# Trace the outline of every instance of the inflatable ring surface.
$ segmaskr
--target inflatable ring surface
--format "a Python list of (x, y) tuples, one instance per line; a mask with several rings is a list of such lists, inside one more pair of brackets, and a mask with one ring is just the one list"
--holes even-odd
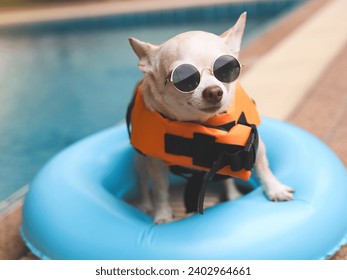
[(134, 193), (137, 185), (133, 164), (134, 150), (130, 147), (125, 125), (121, 125), (104, 131), (87, 138), (64, 150), (49, 162), (39, 173), (34, 180), (26, 197), (23, 209), (22, 237), (33, 253), (43, 259), (324, 259), (339, 249), (347, 240), (347, 218), (343, 213), (347, 213), (347, 173), (343, 165), (325, 144), (303, 130), (283, 122), (264, 118), (263, 123), (260, 127), (260, 134), (266, 144), (271, 168), (276, 176), (283, 182), (295, 189), (294, 200), (287, 202), (270, 202), (265, 196), (254, 179), (255, 190), (239, 199), (218, 204), (205, 210), (204, 216), (198, 214), (175, 222), (154, 226), (152, 218), (125, 202), (125, 198)]

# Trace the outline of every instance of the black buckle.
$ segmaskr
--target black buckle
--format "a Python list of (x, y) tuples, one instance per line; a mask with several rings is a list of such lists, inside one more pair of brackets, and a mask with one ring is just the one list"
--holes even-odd
[(244, 168), (247, 170), (251, 170), (253, 167), (255, 163), (259, 140), (258, 134), (256, 126), (252, 125), (252, 129), (246, 145), (244, 151)]
[(253, 167), (255, 162), (258, 145), (259, 139), (257, 129), (255, 125), (250, 125), (252, 129), (244, 149), (233, 154), (229, 154), (229, 164), (232, 171), (239, 171), (243, 169), (247, 170), (251, 170)]

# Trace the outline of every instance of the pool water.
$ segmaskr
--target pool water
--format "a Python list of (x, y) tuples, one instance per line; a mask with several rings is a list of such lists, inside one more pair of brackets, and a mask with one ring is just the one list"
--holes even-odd
[(116, 124), (124, 119), (124, 115), (135, 85), (141, 77), (141, 73), (137, 69), (137, 58), (129, 46), (128, 37), (134, 37), (154, 43), (160, 43), (181, 32), (192, 30), (203, 30), (220, 34), (229, 28), (236, 20), (241, 12), (248, 11), (248, 20), (244, 40), (246, 45), (262, 33), (284, 13), (301, 1), (290, 1), (237, 4), (172, 11), (136, 14), (99, 18), (35, 24), (0, 29), (0, 201), (6, 199), (24, 185), (30, 182), (42, 165), (58, 152), (69, 145), (86, 136)]

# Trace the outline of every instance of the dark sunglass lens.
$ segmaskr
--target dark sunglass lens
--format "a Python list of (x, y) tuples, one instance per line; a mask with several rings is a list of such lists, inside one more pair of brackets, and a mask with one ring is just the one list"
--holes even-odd
[(220, 81), (225, 83), (229, 83), (235, 81), (238, 77), (240, 73), (240, 64), (237, 59), (232, 56), (228, 55), (223, 55), (216, 60), (213, 67), (213, 71), (216, 78)]
[(195, 90), (198, 86), (200, 82), (200, 74), (196, 67), (192, 65), (188, 64), (182, 64), (175, 69), (172, 75), (172, 81), (175, 87), (179, 90), (185, 92), (189, 92)]

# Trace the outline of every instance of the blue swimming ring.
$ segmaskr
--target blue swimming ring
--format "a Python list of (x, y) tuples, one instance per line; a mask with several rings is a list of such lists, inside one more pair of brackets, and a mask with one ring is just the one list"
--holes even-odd
[(258, 183), (253, 179), (255, 190), (241, 198), (208, 208), (203, 215), (197, 214), (179, 221), (155, 226), (151, 218), (123, 200), (135, 192), (137, 183), (133, 165), (134, 152), (129, 143), (125, 125), (121, 125), (101, 132), (77, 143), (60, 153), (47, 164), (35, 178), (26, 197), (23, 209), (23, 221), (21, 230), (23, 238), (34, 254), (43, 259), (324, 259), (336, 251), (347, 242), (347, 174), (343, 165), (327, 146), (305, 131), (286, 123), (266, 118), (260, 128), (260, 133), (267, 146), (271, 168), (279, 179), (296, 190), (294, 201), (271, 203), (257, 187)]

